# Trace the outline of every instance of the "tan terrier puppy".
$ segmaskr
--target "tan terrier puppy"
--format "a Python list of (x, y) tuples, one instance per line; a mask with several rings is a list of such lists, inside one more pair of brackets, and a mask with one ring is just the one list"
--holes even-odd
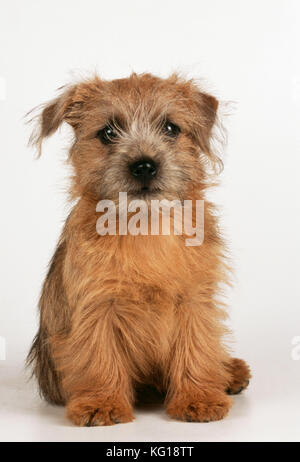
[(184, 200), (205, 200), (205, 191), (212, 183), (209, 164), (216, 165), (220, 162), (211, 149), (211, 136), (218, 106), (217, 99), (199, 90), (194, 81), (186, 81), (175, 75), (165, 80), (148, 74), (132, 74), (129, 78), (107, 81), (96, 78), (62, 89), (60, 97), (45, 105), (39, 118), (39, 126), (32, 139), (41, 150), (42, 140), (55, 132), (62, 122), (68, 122), (74, 129), (75, 139), (68, 156), (74, 170), (70, 196), (78, 200), (67, 220), (49, 269), (40, 298), (40, 327), (27, 359), (32, 362), (42, 395), (48, 402), (67, 405), (67, 415), (75, 424), (83, 426), (107, 425), (132, 421), (137, 391), (142, 385), (152, 385), (165, 395), (166, 412), (174, 418), (186, 421), (205, 422), (222, 419), (229, 411), (233, 400), (227, 395), (237, 393), (247, 386), (250, 375), (248, 366), (241, 360), (230, 357), (222, 341), (226, 330), (222, 322), (225, 315), (218, 297), (219, 286), (228, 280), (228, 269), (224, 257), (225, 247), (219, 233), (217, 220), (213, 205), (205, 201), (204, 213), (205, 233), (202, 245), (186, 246), (186, 234), (133, 235), (121, 233), (101, 235), (95, 230), (100, 213), (95, 210), (101, 199), (113, 201), (118, 207), (119, 193), (125, 191), (130, 199), (145, 199), (147, 204), (153, 199)]

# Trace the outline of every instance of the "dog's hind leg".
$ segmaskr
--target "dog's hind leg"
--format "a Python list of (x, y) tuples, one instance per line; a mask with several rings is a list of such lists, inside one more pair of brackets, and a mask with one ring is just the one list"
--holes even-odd
[(225, 367), (228, 371), (232, 378), (226, 392), (231, 395), (239, 394), (242, 391), (248, 386), (251, 376), (250, 369), (246, 362), (240, 359), (236, 358), (231, 358), (225, 363)]
[(58, 333), (68, 329), (68, 309), (65, 297), (62, 280), (62, 269), (65, 253), (65, 245), (63, 241), (60, 242), (50, 264), (49, 270), (43, 287), (39, 303), (40, 315), (40, 326), (37, 334), (34, 340), (27, 358), (27, 365), (32, 366), (33, 374), (36, 376), (41, 394), (48, 402), (56, 404), (64, 404), (65, 400), (61, 385), (61, 379), (60, 375), (56, 369), (51, 347), (51, 338)]
[(33, 366), (33, 373), (36, 377), (38, 382), (40, 393), (45, 400), (53, 404), (63, 405), (65, 401), (63, 395), (60, 385), (60, 374), (56, 371), (52, 356), (47, 334), (43, 329), (40, 328), (33, 342), (27, 358), (27, 364)]

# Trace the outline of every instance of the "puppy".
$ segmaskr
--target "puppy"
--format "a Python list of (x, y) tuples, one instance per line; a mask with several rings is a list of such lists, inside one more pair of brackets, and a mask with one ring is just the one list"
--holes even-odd
[(38, 119), (38, 127), (31, 140), (40, 150), (43, 139), (53, 134), (64, 121), (74, 129), (74, 141), (68, 154), (74, 172), (70, 190), (71, 198), (77, 201), (67, 220), (50, 265), (39, 302), (40, 326), (28, 356), (43, 396), (50, 403), (66, 405), (67, 416), (75, 425), (86, 426), (108, 425), (132, 421), (137, 392), (143, 385), (151, 385), (164, 395), (167, 414), (173, 418), (185, 421), (207, 422), (222, 419), (229, 411), (233, 401), (228, 395), (238, 393), (248, 385), (250, 374), (248, 366), (240, 359), (231, 358), (223, 342), (226, 331), (223, 321), (225, 316), (218, 294), (221, 285), (228, 281), (228, 267), (224, 258), (225, 249), (212, 203), (204, 202), (204, 238), (202, 244), (187, 246), (185, 233), (135, 235), (118, 232), (101, 236), (97, 230), (97, 205), (102, 199), (115, 203), (119, 222), (119, 192), (127, 193), (130, 199), (144, 199), (148, 205), (154, 199), (205, 201), (205, 190), (212, 184), (211, 167), (221, 163), (211, 150), (211, 136), (218, 106), (217, 100), (199, 89), (193, 81), (186, 81), (175, 74), (164, 80), (149, 74), (133, 74), (128, 78), (106, 81), (97, 77), (62, 89), (60, 95), (44, 107)]

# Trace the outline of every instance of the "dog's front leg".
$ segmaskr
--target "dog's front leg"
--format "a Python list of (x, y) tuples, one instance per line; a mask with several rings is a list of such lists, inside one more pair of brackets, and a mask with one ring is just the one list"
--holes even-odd
[(57, 338), (54, 344), (54, 352), (57, 364), (62, 374), (62, 384), (67, 400), (67, 417), (78, 426), (86, 426), (109, 425), (126, 422), (133, 420), (132, 405), (132, 389), (130, 377), (130, 368), (125, 357), (123, 347), (114, 323), (114, 308), (111, 301), (101, 305), (93, 304), (77, 310), (72, 321), (72, 329), (64, 339)]
[(170, 416), (179, 420), (201, 422), (207, 422), (221, 419), (226, 416), (232, 404), (232, 399), (226, 395), (225, 391), (230, 380), (230, 376), (221, 360), (228, 356), (221, 343), (222, 325), (217, 313), (212, 306), (199, 306), (182, 306), (177, 309), (175, 327), (169, 363), (167, 403), (167, 412)]

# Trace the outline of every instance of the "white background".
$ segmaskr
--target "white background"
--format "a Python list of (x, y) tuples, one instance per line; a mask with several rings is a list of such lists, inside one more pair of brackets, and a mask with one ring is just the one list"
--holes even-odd
[[(35, 1), (0, 0), (0, 109), (1, 267), (0, 335), (6, 339), (6, 361), (0, 361), (0, 440), (157, 441), (203, 441), (300, 440), (300, 359), (292, 344), (293, 338), (300, 335), (299, 288), (299, 177), (300, 161), (299, 138), (300, 77), (299, 56), (300, 0), (145, 0), (83, 1), (69, 0)], [(64, 192), (68, 173), (63, 163), (70, 132), (67, 127), (45, 143), (43, 157), (34, 162), (34, 152), (26, 147), (30, 129), (24, 125), (23, 117), (28, 110), (54, 96), (56, 88), (82, 73), (86, 75), (96, 69), (103, 78), (125, 77), (133, 70), (137, 72), (149, 71), (164, 76), (177, 69), (191, 77), (204, 78), (207, 88), (223, 100), (236, 102), (234, 113), (226, 120), (229, 136), (222, 186), (214, 196), (221, 206), (222, 224), (229, 239), (236, 270), (235, 287), (229, 292), (230, 322), (235, 334), (233, 347), (237, 355), (246, 359), (251, 364), (253, 379), (247, 392), (235, 398), (235, 405), (225, 421), (206, 424), (172, 422), (161, 409), (137, 411), (135, 422), (112, 427), (76, 428), (65, 419), (63, 409), (49, 406), (40, 400), (32, 383), (26, 384), (23, 371), (24, 359), (37, 326), (36, 307), (41, 284), (67, 212)]]

